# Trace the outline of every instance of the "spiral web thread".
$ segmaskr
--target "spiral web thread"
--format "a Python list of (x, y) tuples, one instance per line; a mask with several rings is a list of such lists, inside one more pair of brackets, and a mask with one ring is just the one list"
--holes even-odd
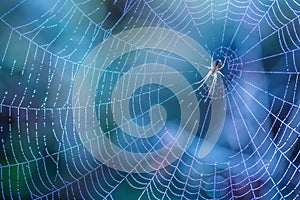
[[(104, 1), (89, 0), (43, 1), (24, 0), (0, 2), (0, 107), (0, 124), (1, 150), (0, 177), (2, 198), (54, 198), (121, 199), (126, 195), (131, 199), (296, 199), (300, 199), (300, 157), (299, 153), (300, 121), (299, 69), (300, 57), (300, 5), (297, 0), (251, 1), (218, 0), (196, 1), (173, 0), (151, 1), (142, 0), (134, 1), (127, 0)], [(167, 167), (149, 173), (127, 173), (110, 168), (97, 160), (86, 149), (79, 137), (73, 117), (73, 110), (95, 108), (99, 119), (98, 123), (92, 126), (103, 126), (108, 137), (120, 146), (128, 144), (137, 144), (132, 151), (148, 151), (150, 143), (133, 138), (128, 141), (120, 136), (108, 111), (111, 105), (109, 97), (118, 79), (132, 67), (154, 61), (163, 64), (169, 64), (188, 79), (195, 90), (202, 77), (182, 58), (167, 52), (152, 50), (143, 50), (124, 55), (104, 71), (98, 86), (95, 104), (74, 108), (71, 103), (74, 80), (80, 67), (89, 68), (83, 64), (86, 57), (98, 44), (118, 33), (138, 27), (161, 27), (174, 30), (191, 37), (202, 45), (209, 54), (229, 58), (224, 68), (227, 109), (225, 125), (219, 140), (210, 156), (202, 159), (196, 156), (201, 146), (200, 138), (205, 134), (206, 126), (200, 126), (196, 140), (185, 153)], [(150, 103), (162, 101), (160, 94), (166, 91), (160, 86), (151, 86), (150, 90), (143, 89), (133, 94), (133, 106), (143, 104), (141, 96), (146, 95)], [(201, 110), (204, 125), (210, 117), (209, 101)], [(204, 86), (196, 95), (201, 105), (206, 98), (207, 90)], [(134, 121), (147, 124), (141, 118), (141, 113), (132, 112), (131, 116)], [(210, 58), (198, 64), (198, 67), (210, 66)], [(158, 138), (159, 143), (164, 143), (163, 138)], [(123, 87), (124, 93), (132, 92)], [(168, 133), (172, 131), (166, 128)]]

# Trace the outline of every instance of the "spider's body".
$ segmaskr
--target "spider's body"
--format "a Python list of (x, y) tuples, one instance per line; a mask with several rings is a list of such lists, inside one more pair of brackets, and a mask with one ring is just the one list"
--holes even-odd
[(213, 61), (213, 57), (214, 57), (213, 55), (211, 59), (211, 63), (210, 67), (207, 67), (209, 70), (208, 74), (200, 81), (196, 83), (200, 83), (200, 85), (196, 90), (196, 91), (200, 89), (207, 81), (210, 77), (214, 77), (213, 78), (212, 82), (210, 86), (208, 86), (209, 90), (208, 96), (206, 97), (210, 97), (214, 94), (215, 88), (217, 81), (217, 75), (219, 74), (224, 77), (224, 76), (219, 70), (223, 68), (226, 62), (226, 57), (223, 64), (221, 60), (219, 59), (214, 62)]
[(222, 67), (223, 69), (223, 64), (221, 60), (219, 59), (214, 63), (216, 64), (211, 64), (211, 76), (213, 76), (217, 75), (217, 74)]

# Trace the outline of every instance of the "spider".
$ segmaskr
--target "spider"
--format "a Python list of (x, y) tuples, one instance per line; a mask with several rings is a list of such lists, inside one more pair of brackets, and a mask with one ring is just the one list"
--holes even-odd
[(219, 59), (214, 62), (213, 57), (214, 59), (214, 55), (212, 55), (211, 60), (211, 62), (210, 67), (206, 67), (210, 70), (206, 76), (200, 81), (195, 84), (200, 84), (200, 86), (194, 91), (198, 91), (207, 81), (210, 77), (213, 77), (212, 82), (213, 83), (209, 86), (209, 90), (208, 95), (205, 101), (206, 101), (208, 97), (212, 97), (213, 93), (214, 95), (215, 88), (217, 81), (217, 76), (219, 73), (222, 77), (226, 78), (225, 77), (220, 70), (225, 66), (226, 62), (226, 56), (223, 64), (220, 59)]

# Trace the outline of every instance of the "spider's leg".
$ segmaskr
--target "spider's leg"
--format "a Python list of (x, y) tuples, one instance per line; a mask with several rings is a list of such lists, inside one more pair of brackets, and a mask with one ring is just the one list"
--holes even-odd
[(203, 65), (201, 65), (201, 64), (197, 62), (196, 62), (191, 63), (195, 66), (199, 67), (200, 68), (204, 67), (205, 68), (210, 70), (211, 68), (211, 66)]
[(204, 84), (201, 82), (206, 82), (209, 77), (211, 73), (210, 71), (203, 79), (193, 84), (197, 84), (201, 83)]
[(198, 88), (194, 90), (193, 93), (199, 90), (200, 90), (201, 87), (205, 84), (208, 79), (209, 79), (210, 75), (211, 72), (209, 72), (201, 81), (194, 83), (196, 84), (200, 83), (200, 86), (196, 87)]
[(217, 76), (214, 76), (212, 82), (211, 86), (210, 87), (209, 92), (205, 100), (205, 103), (207, 101), (208, 97), (212, 97), (215, 91), (215, 88), (217, 80)]
[(221, 76), (225, 78), (224, 74), (222, 72), (218, 71), (218, 72)]
[(213, 60), (214, 58), (214, 51), (213, 54), (211, 57), (211, 66), (214, 66)]
[(203, 67), (205, 67), (207, 69), (211, 70), (211, 67), (209, 66), (203, 65)]
[(227, 59), (227, 58), (226, 56), (223, 64), (221, 68), (220, 69), (224, 67), (226, 63)]
[(214, 94), (217, 81), (218, 76), (215, 76), (213, 79), (211, 87), (211, 91), (209, 95), (212, 96), (214, 95), (212, 94)]
[(204, 65), (204, 67), (210, 70), (211, 70), (211, 67), (209, 66)]

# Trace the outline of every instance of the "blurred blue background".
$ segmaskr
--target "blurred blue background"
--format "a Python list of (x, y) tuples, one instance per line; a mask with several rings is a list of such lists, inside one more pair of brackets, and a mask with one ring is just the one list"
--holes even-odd
[[(300, 183), (299, 126), (300, 122), (299, 103), (299, 67), (300, 60), (299, 19), (300, 7), (298, 1), (226, 1), (220, 0), (204, 1), (166, 0), (162, 1), (130, 0), (90, 0), (86, 1), (72, 0), (13, 0), (0, 3), (0, 171), (0, 186), (2, 193), (1, 199), (32, 199), (44, 197), (59, 199), (75, 198), (82, 199), (245, 199), (259, 198), (264, 199), (299, 199)], [(132, 174), (118, 171), (104, 165), (98, 161), (86, 150), (79, 137), (73, 120), (71, 98), (74, 79), (85, 58), (97, 45), (113, 35), (129, 29), (149, 26), (172, 29), (187, 35), (197, 41), (210, 54), (224, 58), (224, 51), (229, 56), (228, 63), (224, 68), (227, 106), (225, 126), (217, 144), (209, 156), (203, 159), (198, 158), (197, 154), (209, 122), (206, 115), (210, 115), (209, 102), (204, 102), (208, 90), (201, 90), (197, 94), (200, 104), (202, 128), (198, 130), (196, 139), (184, 155), (167, 167), (151, 173)], [(107, 132), (115, 135), (110, 136), (113, 141), (121, 146), (131, 140), (113, 131), (116, 125), (110, 110), (110, 96), (114, 86), (123, 74), (131, 68), (140, 64), (151, 62), (166, 64), (177, 70), (196, 88), (202, 77), (191, 64), (178, 56), (161, 51), (135, 51), (122, 56), (108, 67), (104, 77), (100, 79), (95, 100), (99, 123)], [(180, 122), (179, 102), (169, 90), (158, 85), (147, 85), (133, 98), (132, 117), (139, 123), (149, 120), (149, 115), (136, 116), (148, 110), (152, 104), (164, 102), (168, 114), (169, 130), (177, 130)], [(151, 141), (138, 140), (134, 151), (145, 151), (160, 139)], [(121, 143), (118, 137), (124, 137)]]

